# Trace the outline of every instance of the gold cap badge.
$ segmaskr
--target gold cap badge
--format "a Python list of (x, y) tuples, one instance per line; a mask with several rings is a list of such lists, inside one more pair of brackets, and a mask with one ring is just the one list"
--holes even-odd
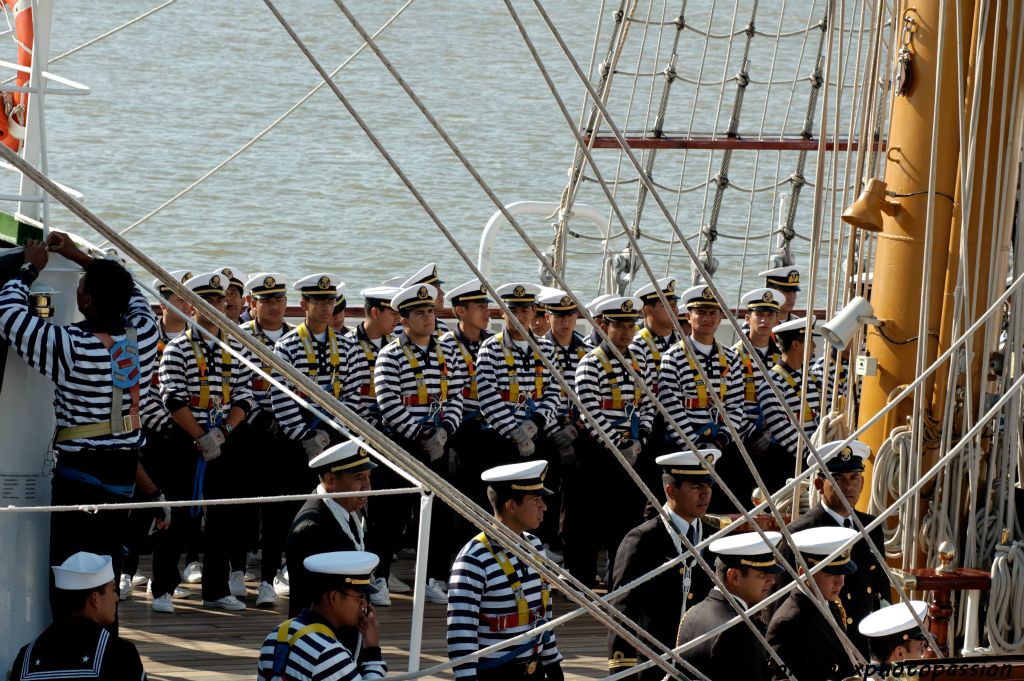
[(560, 301), (560, 306), (568, 307), (573, 304), (572, 300), (570, 296), (566, 295)]
[(210, 280), (210, 286), (217, 288), (221, 288), (221, 280), (219, 275), (213, 275)]
[(772, 302), (774, 301), (774, 297), (771, 291), (765, 291), (761, 299), (765, 302)]
[(330, 278), (327, 276), (322, 276), (318, 281), (317, 285), (319, 289), (324, 290), (328, 289), (331, 285)]
[(714, 298), (713, 292), (711, 291), (710, 287), (705, 287), (702, 292), (702, 298), (708, 300), (713, 300)]
[(799, 271), (795, 270), (791, 270), (788, 275), (788, 281), (791, 283), (799, 283)]
[(621, 306), (621, 311), (626, 312), (633, 312), (633, 301), (630, 299), (626, 299)]
[(273, 276), (269, 276), (264, 279), (263, 283), (263, 287), (268, 289), (275, 287), (277, 282)]
[(518, 297), (524, 297), (526, 294), (525, 288), (520, 285), (514, 288), (513, 292), (513, 296)]
[(417, 297), (422, 300), (428, 299), (430, 297), (429, 292), (426, 286), (420, 286), (417, 292)]

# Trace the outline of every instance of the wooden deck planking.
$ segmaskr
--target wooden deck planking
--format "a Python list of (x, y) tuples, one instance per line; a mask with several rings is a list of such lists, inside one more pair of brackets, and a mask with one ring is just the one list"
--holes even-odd
[[(218, 680), (254, 679), (259, 648), (266, 634), (287, 618), (287, 599), (280, 598), (273, 609), (258, 609), (254, 606), (258, 583), (249, 583), (248, 609), (239, 613), (206, 609), (200, 606), (199, 585), (183, 585), (192, 595), (186, 599), (176, 599), (174, 615), (155, 613), (150, 609), (151, 597), (137, 586), (133, 598), (120, 604), (121, 635), (135, 643), (142, 657), (149, 678), (157, 681)], [(606, 674), (606, 630), (587, 614), (557, 629), (559, 647), (566, 659), (562, 666), (567, 679), (592, 679)], [(378, 609), (382, 632), (383, 653), (392, 674), (406, 672), (412, 608), (411, 595), (392, 594), (392, 606)], [(424, 620), (421, 669), (447, 660), (445, 642), (445, 607), (427, 603)], [(395, 564), (396, 573), (407, 582), (411, 581), (412, 561), (401, 560)], [(572, 604), (555, 594), (554, 600), (557, 615), (573, 609)], [(446, 673), (423, 678), (452, 679), (451, 672)], [(148, 575), (148, 560), (144, 559), (139, 571)]]

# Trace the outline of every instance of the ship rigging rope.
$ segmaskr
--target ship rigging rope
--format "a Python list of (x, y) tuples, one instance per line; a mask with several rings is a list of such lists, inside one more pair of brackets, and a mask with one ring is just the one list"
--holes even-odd
[(996, 654), (1019, 653), (1024, 647), (1024, 543), (1015, 541), (1007, 546), (996, 546), (996, 554), (991, 569), (991, 584), (986, 622), (986, 627), (991, 648)]
[[(888, 498), (898, 498), (906, 488), (908, 482), (907, 475), (908, 463), (911, 457), (912, 438), (908, 426), (899, 426), (893, 430), (879, 448), (874, 458), (871, 481), (871, 496), (868, 512), (875, 516), (887, 508)], [(905, 508), (899, 510), (899, 523), (894, 527), (883, 525), (884, 544), (887, 558), (897, 558), (903, 555), (902, 546), (905, 525)]]
[[(262, 139), (293, 113), (299, 109), (311, 98), (325, 86), (325, 81), (321, 80), (290, 107), (259, 132), (216, 165), (180, 191), (120, 231), (122, 235), (151, 219), (208, 180)], [(406, 0), (378, 29), (372, 36), (378, 37), (386, 30), (413, 4), (414, 0)], [(332, 78), (348, 66), (366, 47), (365, 41), (330, 74)], [(101, 248), (110, 243), (109, 240), (100, 244)]]
[[(448, 135), (386, 58), (372, 40), (367, 40), (382, 63), (402, 87), (442, 138), (485, 192), (495, 204), (541, 261), (546, 262), (542, 255), (493, 193), (489, 186), (484, 182), (472, 165), (464, 156)], [(349, 112), (388, 162), (399, 177), (406, 185), (434, 221), (438, 227), (450, 241), (459, 254), (479, 276), (479, 271), (446, 229), (408, 179), (354, 110), (336, 86), (332, 82), (332, 89), (349, 111)], [(535, 6), (559, 44), (562, 51), (572, 65), (577, 75), (585, 85), (618, 139), (622, 142), (621, 133), (612, 123), (606, 108), (599, 101), (581, 70), (541, 5), (535, 1)], [(572, 120), (567, 111), (537, 53), (535, 48), (529, 39), (526, 30), (511, 4), (506, 1), (506, 6), (516, 23), (534, 59), (540, 67), (545, 80), (559, 104), (560, 109), (568, 124), (572, 127)], [(322, 75), (326, 74), (312, 55), (269, 0), (264, 1), (270, 7), (300, 48)], [(353, 15), (349, 12), (341, 0), (335, 0), (336, 3), (364, 39), (368, 38)], [(678, 231), (678, 227), (667, 213), (666, 207), (656, 192), (652, 192), (661, 209), (671, 221), (674, 229)], [(639, 163), (629, 149), (623, 144), (623, 149), (634, 167), (639, 168)], [(633, 473), (616, 448), (613, 452), (627, 471)], [(741, 444), (739, 450), (748, 466), (752, 466), (749, 456)], [(552, 276), (559, 280), (560, 285), (565, 289), (569, 288), (561, 279), (557, 272), (552, 272)], [(851, 658), (860, 659), (860, 653), (851, 648)], [(731, 325), (738, 326), (735, 318), (727, 311)], [(584, 152), (588, 157), (588, 161), (597, 172), (592, 160), (585, 148)], [(721, 293), (711, 286), (717, 298), (721, 299)], [(645, 267), (653, 280), (654, 276), (649, 267), (645, 262)], [(692, 449), (692, 444), (684, 434), (683, 438)], [(576, 130), (572, 130), (578, 141), (582, 142)], [(883, 571), (892, 578), (883, 562)], [(637, 249), (636, 241), (631, 239), (631, 246)], [(561, 377), (555, 369), (555, 378), (561, 381)], [(512, 320), (513, 326), (520, 327), (519, 322)], [(823, 472), (827, 477), (831, 477), (826, 468)], [(837, 633), (842, 640), (843, 634), (837, 628)], [(731, 424), (727, 424), (730, 431), (735, 432)], [(661, 405), (655, 399), (655, 405), (661, 409)], [(659, 296), (664, 303), (663, 294), (659, 292)], [(872, 551), (877, 554), (878, 550), (872, 546)], [(721, 404), (716, 401), (716, 407), (721, 408)], [(759, 486), (763, 487), (763, 483), (758, 479)], [(695, 265), (699, 268), (699, 263), (694, 259)], [(817, 454), (812, 450), (813, 455), (817, 460)], [(875, 555), (879, 560), (883, 560), (880, 555)], [(613, 201), (612, 208), (618, 210)], [(856, 520), (854, 524), (863, 525)], [(601, 186), (608, 192), (606, 185)], [(673, 424), (674, 428), (678, 429), (677, 425)], [(755, 468), (754, 475), (758, 477)], [(622, 216), (617, 213), (621, 221)], [(589, 313), (585, 313), (589, 320)], [(766, 370), (761, 366), (761, 371)], [(692, 258), (694, 253), (690, 252)]]

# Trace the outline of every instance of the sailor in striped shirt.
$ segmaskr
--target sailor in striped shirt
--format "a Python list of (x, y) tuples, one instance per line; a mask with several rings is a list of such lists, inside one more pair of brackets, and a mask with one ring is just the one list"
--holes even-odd
[[(237, 483), (237, 467), (248, 465), (244, 440), (232, 435), (255, 405), (250, 386), (252, 371), (228, 351), (227, 346), (243, 354), (247, 354), (239, 342), (218, 331), (216, 323), (197, 308), (193, 308), (194, 327), (170, 342), (165, 349), (160, 366), (160, 389), (162, 400), (177, 425), (170, 437), (169, 448), (177, 458), (177, 473), (173, 499), (223, 498), (244, 493)], [(202, 587), (203, 605), (234, 610), (244, 609), (244, 604), (229, 593), (229, 555), (246, 537), (237, 531), (245, 517), (240, 506), (226, 505), (205, 508), (208, 547), (205, 554)], [(227, 277), (217, 272), (195, 275), (184, 285), (217, 310), (223, 310)], [(176, 577), (181, 545), (173, 522), (166, 536), (160, 539), (161, 548), (155, 550), (154, 564), (160, 563)], [(154, 583), (154, 598), (168, 598), (179, 580), (171, 578), (165, 590)], [(176, 509), (176, 513), (198, 515), (198, 507)], [(208, 340), (199, 332), (200, 327), (218, 340)]]
[[(464, 546), (452, 566), (448, 587), (447, 634), (449, 659), (455, 660), (533, 629), (553, 618), (550, 586), (532, 569), (482, 532)], [(540, 525), (546, 510), (545, 498), (553, 493), (543, 484), (548, 465), (543, 461), (525, 461), (491, 468), (482, 474), (496, 520), (528, 541), (539, 554), (542, 550), (541, 540), (529, 533)], [(557, 647), (554, 630), (550, 629), (516, 645), (455, 666), (455, 679), (490, 681), (513, 679), (545, 679), (559, 681), (564, 678), (561, 666), (562, 656)]]
[[(434, 309), (436, 290), (430, 284), (417, 284), (402, 289), (391, 299), (391, 307), (399, 313), (405, 331), (379, 352), (374, 372), (374, 386), (385, 432), (401, 447), (425, 461), (433, 471), (453, 482), (454, 453), (448, 441), (462, 421), (463, 371), (459, 354), (451, 344), (440, 340), (434, 335)], [(437, 603), (445, 603), (443, 587), (453, 552), (450, 529), (452, 521), (451, 510), (445, 505), (438, 505), (431, 526), (430, 550), (427, 568), (427, 600)], [(382, 555), (390, 556), (402, 526), (411, 514), (411, 508), (407, 498), (381, 499), (370, 504), (370, 517), (401, 513), (403, 517), (394, 519), (395, 525), (390, 531), (375, 520), (370, 534)], [(389, 576), (391, 562), (384, 559), (380, 573), (383, 578)]]
[[(664, 355), (661, 368), (659, 397), (675, 423), (699, 446), (705, 445), (720, 449), (724, 453), (717, 469), (729, 487), (746, 475), (747, 467), (736, 447), (726, 421), (744, 438), (753, 430), (744, 413), (743, 376), (739, 358), (731, 348), (720, 346), (715, 337), (722, 318), (722, 310), (710, 287), (701, 285), (689, 288), (682, 296), (692, 330), (690, 335), (675, 345)], [(712, 512), (736, 512), (727, 497), (723, 500), (715, 496)], [(671, 426), (667, 434), (680, 447), (687, 446)], [(720, 413), (711, 396), (712, 390), (724, 405), (725, 413)], [(711, 383), (706, 386), (698, 373), (698, 363), (702, 366)], [(739, 498), (744, 501), (750, 490), (735, 489)]]
[[(450, 331), (442, 335), (441, 339), (455, 347), (461, 357), (465, 373), (463, 388), (463, 416), (461, 424), (451, 439), (451, 445), (458, 452), (463, 453), (456, 468), (456, 486), (479, 505), (487, 506), (485, 487), (479, 478), (483, 469), (478, 452), (482, 451), (490, 440), (490, 434), (482, 431), (486, 424), (483, 418), (478, 399), (477, 359), (482, 342), (495, 334), (489, 329), (491, 300), (479, 279), (474, 278), (451, 289), (445, 296), (445, 304), (451, 308), (457, 321)], [(455, 521), (468, 529), (468, 523), (457, 517)]]
[[(382, 658), (379, 626), (373, 606), (367, 602), (368, 595), (374, 592), (372, 573), (378, 562), (377, 555), (361, 551), (338, 551), (311, 555), (303, 560), (303, 566), (309, 573), (309, 589), (314, 599), (294, 618), (286, 621), (267, 634), (260, 651), (257, 673), (259, 681), (355, 681), (382, 678), (387, 675), (387, 667)], [(339, 639), (340, 633), (357, 630), (362, 648), (358, 651), (349, 650)]]
[[(57, 433), (53, 447), (58, 458), (52, 482), (52, 504), (127, 502), (134, 492), (139, 459), (139, 448), (145, 443), (138, 412), (151, 387), (159, 331), (151, 307), (126, 270), (113, 260), (95, 260), (81, 251), (67, 235), (52, 231), (46, 244), (30, 240), (24, 249), (24, 263), (18, 273), (0, 289), (0, 336), (30, 366), (55, 384), (54, 404)], [(113, 556), (115, 573), (119, 573), (126, 511), (105, 511), (94, 514), (82, 512), (52, 514), (51, 523), (50, 561), (56, 565), (78, 550), (87, 549)], [(29, 289), (48, 262), (48, 250), (59, 254), (85, 270), (77, 291), (77, 305), (85, 321), (60, 327), (34, 315), (29, 306)], [(116, 352), (127, 364), (111, 361)]]
[[(282, 433), (274, 415), (269, 377), (273, 370), (266, 364), (261, 364), (262, 372), (252, 371), (251, 389), (257, 406), (249, 415), (245, 432), (246, 448), (259, 458), (255, 465), (244, 467), (249, 478), (247, 484), (256, 496), (269, 496), (308, 493), (316, 483), (308, 468), (308, 461), (303, 448)], [(302, 501), (253, 505), (253, 522), (259, 529), (261, 583), (256, 603), (258, 607), (271, 607), (276, 601), (275, 578), (284, 578), (279, 572), (282, 566), (282, 557), (291, 520), (301, 507)], [(287, 306), (287, 282), (279, 273), (259, 272), (251, 275), (244, 284), (252, 302), (252, 318), (242, 323), (241, 327), (272, 352), (277, 342), (292, 329), (284, 319)], [(273, 476), (263, 473), (273, 469)]]
[[(804, 334), (806, 319), (798, 318), (775, 326), (773, 330), (781, 346), (782, 355), (779, 361), (771, 368), (770, 377), (785, 397), (787, 406), (799, 421), (806, 436), (811, 437), (818, 428), (820, 413), (820, 386), (817, 376), (812, 372), (807, 374), (806, 399), (802, 399), (803, 363), (806, 344)], [(777, 447), (770, 467), (778, 472), (772, 483), (777, 487), (794, 473), (799, 430), (768, 386), (764, 383), (758, 391), (764, 417), (765, 430)], [(814, 350), (813, 336), (821, 336), (815, 329), (816, 319), (811, 317), (812, 338), (809, 342), (812, 357)]]
[(378, 286), (364, 289), (360, 293), (364, 301), (364, 321), (359, 323), (347, 336), (348, 341), (357, 346), (357, 366), (352, 371), (354, 379), (358, 384), (359, 399), (362, 405), (359, 410), (372, 425), (379, 427), (381, 422), (379, 408), (374, 387), (373, 378), (377, 357), (381, 349), (394, 339), (393, 331), (399, 322), (399, 314), (390, 307), (391, 298), (401, 290), (397, 287)]
[[(598, 551), (603, 547), (608, 551), (607, 569), (610, 573), (620, 541), (627, 532), (642, 520), (644, 497), (634, 485), (622, 486), (618, 482), (623, 474), (620, 464), (599, 438), (598, 431), (587, 422), (587, 433), (577, 442), (578, 463), (575, 469), (567, 469), (563, 483), (565, 497), (562, 506), (561, 535), (565, 548), (565, 567), (584, 583), (593, 587), (597, 570)], [(633, 378), (614, 353), (608, 342), (604, 342), (585, 356), (576, 369), (576, 390), (580, 400), (601, 428), (616, 444), (631, 465), (637, 467), (645, 453), (653, 422), (653, 408), (639, 381)], [(648, 386), (653, 382), (653, 372), (646, 357), (631, 344), (641, 303), (639, 299), (631, 297), (607, 297), (597, 305), (594, 312), (610, 341)], [(591, 501), (604, 495), (615, 497), (617, 503), (594, 505)]]
[[(557, 423), (556, 417), (561, 398), (560, 392), (542, 358), (509, 322), (507, 316), (504, 330), (482, 343), (477, 360), (477, 380), (480, 405), (490, 436), (486, 454), (489, 461), (494, 463), (532, 456), (539, 444), (541, 449), (540, 455), (548, 457), (546, 433), (562, 440), (570, 434)], [(554, 350), (549, 341), (535, 337), (529, 329), (534, 316), (540, 287), (529, 283), (511, 283), (498, 287), (496, 291), (549, 360), (554, 362)]]
[[(305, 316), (304, 322), (280, 339), (275, 346), (275, 352), (298, 371), (306, 374), (324, 390), (359, 413), (358, 385), (351, 372), (358, 362), (357, 347), (329, 326), (340, 280), (335, 274), (318, 273), (296, 281), (293, 286), (302, 296), (300, 304)], [(342, 437), (337, 431), (324, 425), (309, 411), (303, 408), (282, 390), (272, 387), (272, 404), (275, 417), (283, 432), (292, 440), (301, 442), (308, 460), (319, 454), (330, 444), (340, 442)]]

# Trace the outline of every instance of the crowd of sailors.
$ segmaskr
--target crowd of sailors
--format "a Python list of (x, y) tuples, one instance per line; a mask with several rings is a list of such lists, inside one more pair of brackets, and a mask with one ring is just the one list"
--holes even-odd
[[(789, 581), (771, 550), (813, 567), (858, 532), (849, 513), (861, 494), (867, 445), (830, 443), (816, 450), (832, 475), (812, 478), (821, 501), (791, 524), (792, 547), (777, 533), (734, 532), (701, 550), (725, 589), (714, 586), (691, 548), (720, 529), (716, 515), (740, 512), (709, 473), (712, 469), (747, 509), (755, 479), (740, 453), (740, 441), (770, 493), (794, 475), (799, 440), (816, 432), (827, 395), (846, 391), (843, 357), (815, 357), (813, 322), (793, 316), (802, 269), (788, 266), (763, 272), (764, 285), (741, 296), (748, 344), (770, 370), (762, 374), (744, 342), (728, 348), (716, 339), (724, 311), (708, 285), (678, 289), (672, 276), (641, 286), (632, 296), (602, 295), (587, 306), (602, 334), (578, 332), (579, 308), (567, 293), (521, 281), (492, 289), (508, 309), (498, 331), (491, 328), (492, 293), (475, 278), (445, 291), (434, 264), (415, 272), (360, 291), (362, 322), (346, 327), (347, 300), (337, 275), (318, 272), (290, 284), (274, 272), (246, 275), (234, 267), (171, 274), (186, 287), (474, 501), (587, 586), (616, 590), (682, 554), (683, 563), (612, 599), (612, 605), (669, 648), (703, 636)], [(454, 660), (537, 627), (552, 618), (552, 586), (485, 532), (477, 534), (444, 504), (434, 504), (425, 583), (407, 585), (392, 572), (392, 559), (415, 533), (415, 495), (359, 496), (372, 488), (409, 488), (410, 482), (279, 387), (301, 391), (267, 365), (255, 372), (223, 346), (261, 363), (199, 307), (193, 307), (158, 279), (159, 315), (121, 264), (85, 254), (67, 236), (54, 232), (46, 243), (28, 242), (21, 270), (0, 289), (0, 335), (29, 365), (56, 383), (52, 504), (77, 505), (132, 501), (196, 501), (195, 505), (153, 510), (52, 513), (50, 549), (53, 625), (19, 655), (12, 678), (137, 678), (144, 673), (133, 646), (117, 638), (116, 600), (131, 597), (140, 547), (150, 538), (152, 610), (171, 614), (182, 582), (201, 583), (203, 607), (244, 611), (247, 553), (259, 548), (258, 608), (288, 597), (290, 619), (269, 634), (259, 655), (259, 679), (353, 679), (385, 676), (377, 615), (396, 592), (422, 589), (426, 602), (447, 607), (449, 656)], [(821, 595), (800, 590), (750, 618), (784, 665), (773, 662), (757, 636), (742, 621), (681, 654), (709, 679), (842, 679), (855, 671), (837, 627), (866, 658), (888, 663), (924, 650), (909, 606), (887, 606), (890, 585), (866, 542), (882, 547), (880, 527), (812, 575)], [(455, 665), (459, 679), (562, 679), (561, 655), (552, 629), (509, 648)], [(61, 327), (32, 314), (28, 293), (53, 252), (85, 270), (76, 295), (83, 322)], [(645, 661), (628, 639), (608, 635), (608, 671), (620, 672)], [(353, 493), (295, 503), (207, 505), (201, 500), (311, 493)], [(622, 471), (620, 454), (663, 506), (662, 514)], [(299, 298), (303, 320), (294, 326), (285, 319), (289, 292)], [(662, 679), (665, 671), (651, 666), (637, 678)], [(448, 327), (436, 313), (450, 307), (456, 320)], [(861, 526), (873, 517), (856, 511)]]

